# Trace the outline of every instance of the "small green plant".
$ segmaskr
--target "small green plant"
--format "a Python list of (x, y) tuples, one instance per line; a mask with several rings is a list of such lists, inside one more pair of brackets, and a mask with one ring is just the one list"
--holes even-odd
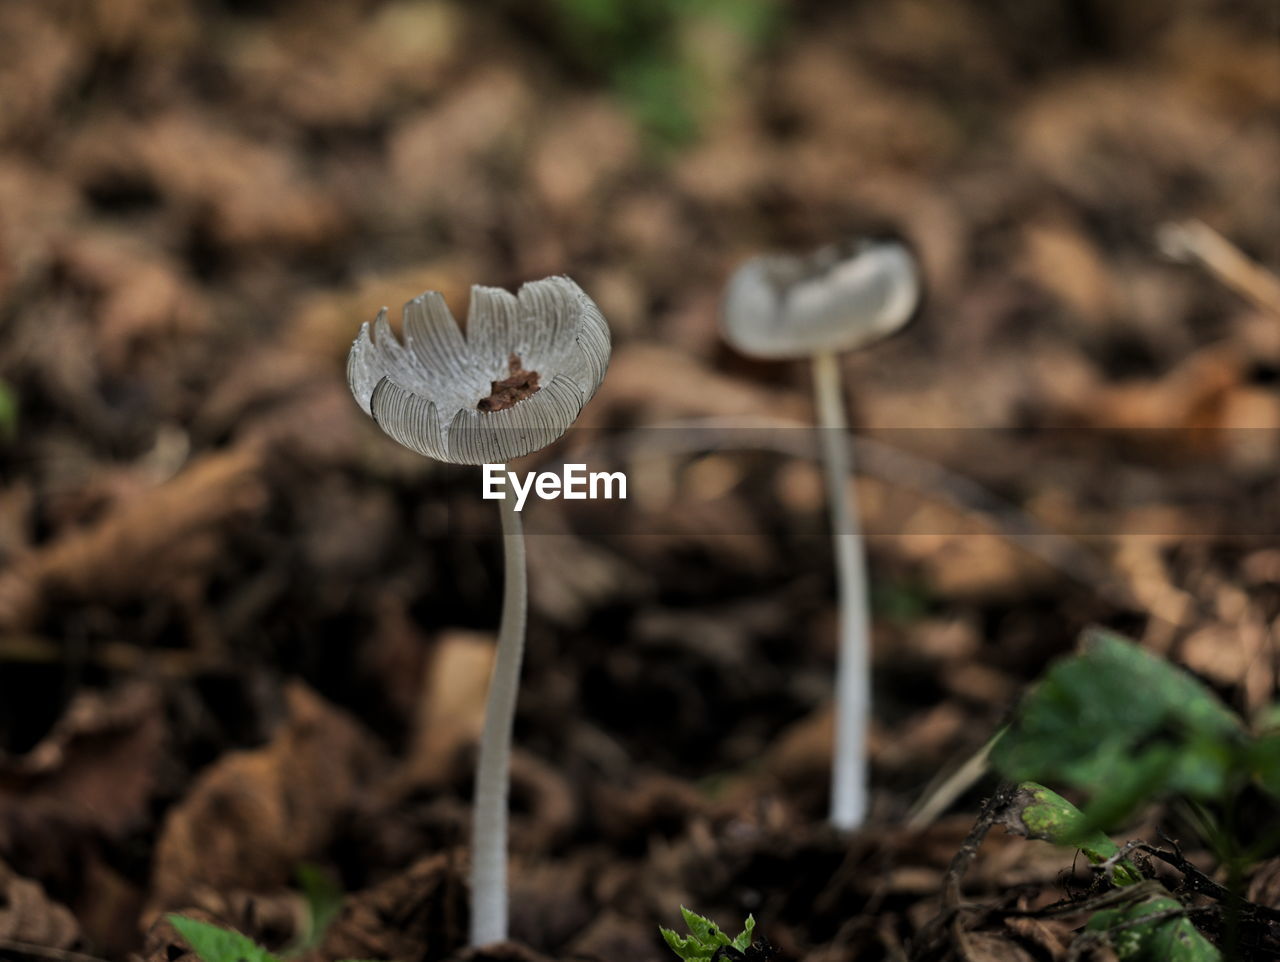
[(660, 927), (660, 932), (670, 948), (682, 959), (691, 962), (698, 959), (702, 962), (733, 962), (738, 959), (750, 962), (767, 962), (771, 951), (763, 940), (757, 944), (753, 938), (755, 923), (754, 917), (749, 915), (744, 924), (744, 929), (737, 937), (730, 939), (718, 925), (710, 920), (693, 912), (682, 906), (680, 910), (690, 935), (681, 936), (671, 929)]
[[(272, 953), (241, 933), (212, 924), (171, 913), (166, 918), (192, 948), (203, 962), (282, 962), (289, 957), (289, 952), (283, 956)], [(368, 960), (343, 960), (343, 962), (368, 962)]]
[(1092, 864), (1102, 867), (1116, 887), (1127, 891), (1120, 907), (1094, 912), (1086, 929), (1092, 938), (1109, 942), (1119, 959), (1129, 962), (1220, 962), (1222, 955), (1190, 922), (1182, 905), (1157, 882), (1144, 880), (1141, 870), (1125, 856), (1124, 850), (1102, 832), (1089, 828), (1087, 818), (1078, 808), (1049, 789), (1034, 782), (1019, 784), (1001, 819), (1013, 833), (1080, 850)]
[(167, 915), (167, 919), (203, 962), (284, 962), (319, 945), (325, 931), (338, 913), (342, 899), (342, 890), (333, 878), (316, 865), (302, 864), (296, 874), (307, 908), (306, 923), (297, 940), (289, 949), (279, 954), (273, 953), (239, 932), (176, 914)]
[(1274, 733), (1251, 738), (1241, 719), (1196, 679), (1125, 639), (1101, 630), (1087, 632), (1079, 654), (1054, 665), (1023, 703), (1010, 729), (993, 749), (992, 762), (1002, 774), (1014, 781), (1032, 780), (1075, 788), (1091, 796), (1085, 812), (1089, 826), (1101, 828), (1118, 823), (1148, 801), (1174, 794), (1201, 802), (1228, 803), (1254, 779), (1263, 787), (1276, 788)]
[[(1005, 778), (1018, 783), (1001, 819), (1014, 832), (1081, 850), (1115, 888), (1130, 890), (1118, 905), (1093, 914), (1084, 937), (1107, 940), (1121, 961), (1210, 962), (1225, 957), (1193, 924), (1184, 906), (1157, 882), (1145, 879), (1137, 863), (1125, 857), (1132, 851), (1149, 853), (1189, 875), (1203, 892), (1209, 886), (1220, 901), (1225, 956), (1236, 959), (1243, 925), (1271, 918), (1271, 911), (1243, 900), (1243, 879), (1248, 866), (1270, 854), (1280, 840), (1274, 832), (1245, 840), (1237, 834), (1239, 802), (1252, 790), (1280, 797), (1280, 706), (1274, 706), (1251, 730), (1199, 680), (1125, 639), (1100, 629), (1086, 632), (1079, 654), (1056, 663), (1024, 700), (1011, 724), (992, 749), (992, 764)], [(1136, 841), (1122, 848), (1104, 834), (1144, 806), (1160, 799), (1174, 800), (1226, 869), (1227, 886), (1217, 886), (1180, 856)], [(1071, 789), (1088, 798), (1082, 810), (1040, 783), (1045, 782)]]
[(281, 962), (280, 958), (242, 934), (219, 926), (178, 915), (172, 914), (166, 918), (193, 949), (203, 962)]

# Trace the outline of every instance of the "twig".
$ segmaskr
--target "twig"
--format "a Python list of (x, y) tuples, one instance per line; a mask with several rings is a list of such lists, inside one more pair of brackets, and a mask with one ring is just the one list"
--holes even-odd
[(987, 834), (996, 822), (998, 816), (1009, 804), (1015, 794), (1015, 785), (1010, 782), (1002, 782), (991, 796), (984, 802), (977, 819), (950, 863), (944, 881), (943, 903), (944, 909), (953, 910), (960, 905), (960, 885)]
[(1183, 875), (1183, 884), (1193, 893), (1205, 895), (1218, 901), (1231, 903), (1240, 908), (1243, 913), (1256, 918), (1263, 918), (1275, 922), (1280, 922), (1280, 910), (1249, 901), (1209, 877), (1183, 856), (1175, 846), (1175, 852), (1168, 852), (1145, 843), (1139, 843), (1136, 847), (1142, 851), (1170, 865)]
[(1155, 880), (1149, 879), (1133, 885), (1110, 890), (1089, 898), (1078, 900), (1063, 900), (1033, 909), (990, 909), (991, 916), (998, 918), (1045, 918), (1074, 915), (1139, 900), (1155, 894), (1169, 894), (1162, 884)]
[(995, 743), (1004, 733), (1007, 726), (1002, 726), (982, 747), (956, 769), (928, 786), (918, 801), (912, 806), (905, 823), (907, 829), (920, 832), (935, 821), (954, 801), (974, 784), (985, 774), (991, 750)]
[(1280, 318), (1280, 278), (1265, 267), (1251, 259), (1232, 243), (1208, 225), (1197, 219), (1176, 223), (1165, 223), (1158, 228), (1156, 238), (1161, 251), (1179, 262), (1200, 264), (1225, 285), (1268, 312)]

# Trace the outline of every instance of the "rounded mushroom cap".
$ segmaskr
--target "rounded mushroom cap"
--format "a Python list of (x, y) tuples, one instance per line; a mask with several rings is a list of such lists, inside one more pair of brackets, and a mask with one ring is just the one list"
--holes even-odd
[(524, 284), (516, 296), (500, 288), (473, 286), (465, 335), (439, 292), (428, 291), (404, 305), (403, 344), (392, 334), (385, 307), (372, 325), (364, 322), (348, 357), (348, 382), (358, 403), (390, 437), (412, 450), (441, 461), (468, 464), (499, 463), (539, 450), (561, 437), (602, 382), (612, 347), (607, 322), (593, 301), (570, 278), (558, 276)]
[(912, 317), (921, 299), (921, 278), (915, 256), (905, 244), (892, 240), (827, 246), (807, 255), (767, 254), (747, 261), (734, 274), (727, 285), (722, 317), (725, 339), (745, 354), (769, 358), (791, 358), (856, 348), (894, 333)]

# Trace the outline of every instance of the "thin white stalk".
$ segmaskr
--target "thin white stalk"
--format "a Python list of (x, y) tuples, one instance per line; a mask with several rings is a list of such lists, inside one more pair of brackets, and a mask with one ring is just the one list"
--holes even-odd
[(867, 733), (870, 710), (870, 620), (865, 555), (851, 483), (853, 452), (845, 414), (839, 365), (835, 353), (825, 352), (813, 356), (813, 375), (824, 469), (832, 522), (839, 609), (839, 639), (836, 680), (835, 717), (830, 820), (841, 830), (855, 829), (864, 821), (867, 809)]
[(513, 727), (525, 639), (527, 604), (527, 578), (523, 529), (513, 496), (500, 500), (504, 551), (504, 592), (496, 654), (487, 697), (484, 726), (478, 756), (473, 803), (471, 946), (482, 945), (506, 939), (508, 922), (507, 897), (507, 834), (510, 761)]

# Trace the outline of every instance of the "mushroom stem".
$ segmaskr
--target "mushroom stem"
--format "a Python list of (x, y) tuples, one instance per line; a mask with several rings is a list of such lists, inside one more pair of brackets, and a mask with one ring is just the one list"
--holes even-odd
[(488, 691), (475, 780), (472, 850), (472, 902), (470, 942), (474, 947), (507, 939), (507, 831), (510, 759), (514, 718), (524, 646), (527, 608), (527, 574), (523, 531), (514, 496), (500, 499), (504, 552), (504, 592), (496, 654)]
[(835, 718), (830, 819), (839, 830), (858, 828), (865, 818), (867, 807), (866, 743), (870, 704), (869, 654), (870, 622), (866, 564), (855, 499), (850, 483), (853, 461), (852, 441), (848, 431), (838, 359), (831, 351), (813, 355), (813, 375), (823, 462), (830, 505), (836, 567), (840, 633), (837, 661)]

